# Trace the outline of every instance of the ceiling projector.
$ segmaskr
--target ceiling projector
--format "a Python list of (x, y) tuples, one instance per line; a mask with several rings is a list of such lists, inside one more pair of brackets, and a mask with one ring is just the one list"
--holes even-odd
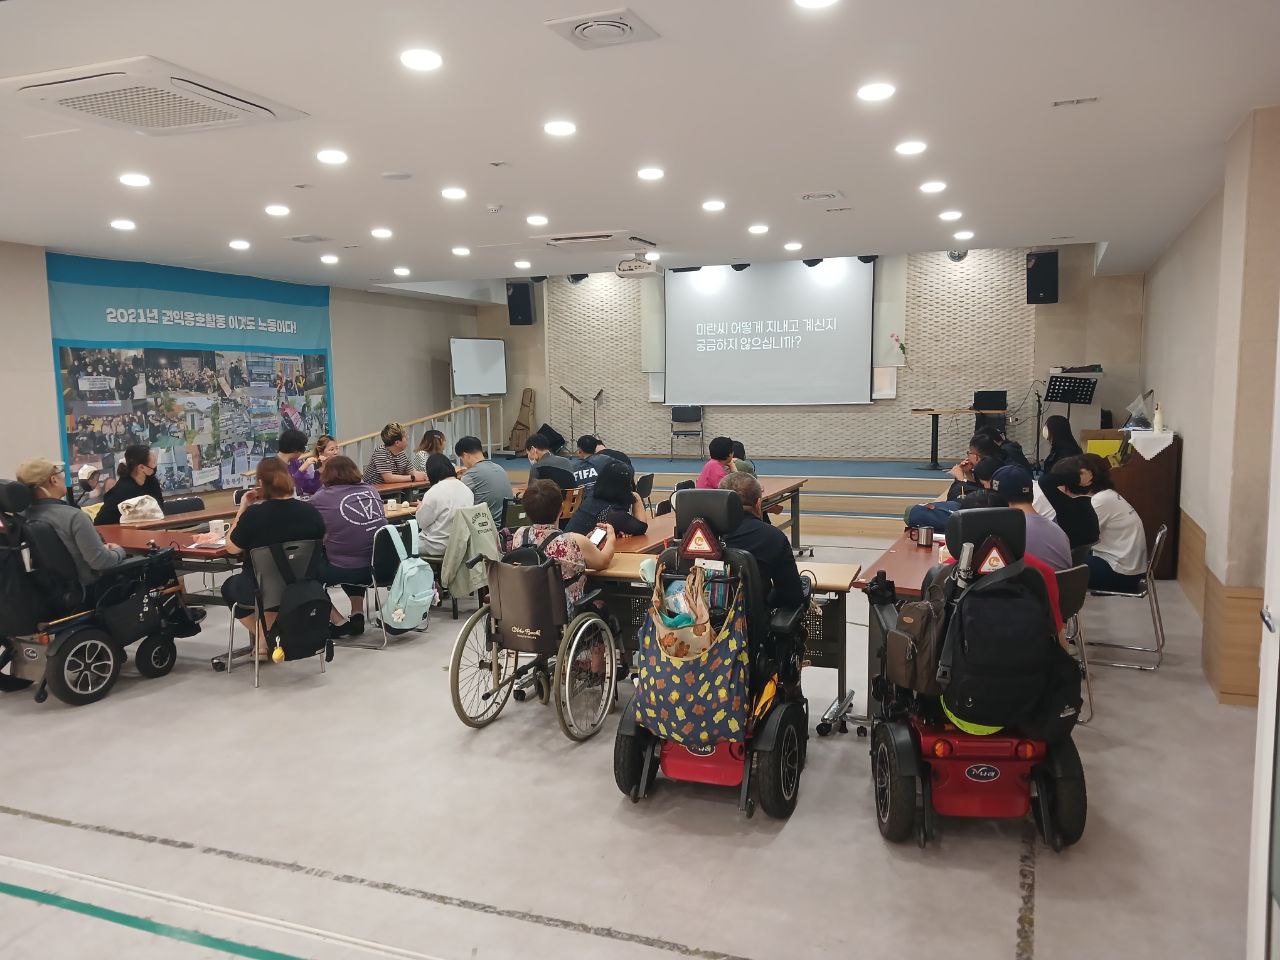
[(639, 278), (658, 277), (661, 273), (661, 268), (657, 263), (651, 262), (641, 257), (633, 257), (619, 261), (615, 269), (617, 276), (624, 278)]

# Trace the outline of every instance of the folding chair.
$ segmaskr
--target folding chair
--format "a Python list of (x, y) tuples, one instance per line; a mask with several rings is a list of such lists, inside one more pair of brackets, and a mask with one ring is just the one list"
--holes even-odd
[(1139, 663), (1128, 661), (1096, 660), (1101, 665), (1155, 672), (1162, 664), (1165, 641), (1165, 635), (1157, 591), (1154, 570), (1162, 555), (1166, 544), (1168, 532), (1167, 525), (1162, 524), (1156, 534), (1140, 591), (1134, 592), (1091, 590), (1092, 596), (1115, 596), (1148, 600), (1155, 638), (1155, 646), (1135, 645), (1104, 641), (1089, 641), (1094, 646), (1133, 651), (1146, 655), (1154, 655), (1154, 663)]
[[(265, 642), (265, 611), (279, 607), (287, 582), (278, 569), (270, 546), (251, 549), (250, 556), (256, 581), (255, 602), (255, 630), (252, 636), (252, 651), (254, 667), (254, 688), (260, 685), (260, 657), (258, 650)], [(312, 574), (312, 563), (322, 550), (322, 540), (290, 541), (283, 544), (282, 548), (296, 581), (320, 580)], [(229, 641), (226, 671), (232, 670), (235, 616), (231, 620), (232, 637)], [(326, 673), (327, 655), (320, 651), (320, 673)]]
[(645, 504), (651, 516), (653, 515), (654, 509), (651, 499), (655, 476), (654, 474), (648, 474), (637, 478), (635, 485), (635, 489), (637, 494)]
[(670, 460), (674, 460), (674, 443), (676, 438), (698, 438), (701, 456), (705, 459), (705, 439), (703, 421), (703, 406), (672, 406), (671, 414)]
[(1088, 705), (1088, 717), (1077, 720), (1081, 724), (1087, 724), (1093, 717), (1094, 711), (1090, 671), (1083, 631), (1079, 616), (1088, 592), (1089, 567), (1083, 563), (1056, 573), (1060, 611), (1064, 624), (1068, 641), (1074, 644), (1078, 652), (1085, 682), (1086, 697)]
[(583, 488), (576, 487), (565, 491), (565, 494), (560, 515), (561, 521), (567, 521), (572, 517), (580, 505), (583, 498)]

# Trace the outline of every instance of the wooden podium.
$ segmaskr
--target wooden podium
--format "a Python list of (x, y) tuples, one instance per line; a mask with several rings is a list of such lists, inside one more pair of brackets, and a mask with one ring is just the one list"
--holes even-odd
[[(1115, 488), (1134, 508), (1143, 522), (1149, 552), (1152, 548), (1159, 525), (1167, 525), (1169, 533), (1162, 556), (1154, 571), (1156, 579), (1171, 579), (1177, 576), (1180, 505), (1180, 478), (1182, 438), (1175, 434), (1171, 444), (1152, 459), (1147, 460), (1130, 447), (1126, 461), (1119, 466), (1112, 466), (1111, 475)], [(1080, 442), (1086, 449), (1089, 440), (1126, 440), (1127, 430), (1080, 430)]]

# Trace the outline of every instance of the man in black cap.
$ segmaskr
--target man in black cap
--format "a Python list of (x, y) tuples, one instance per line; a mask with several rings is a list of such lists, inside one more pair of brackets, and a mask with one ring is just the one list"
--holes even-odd
[(1056, 571), (1066, 570), (1072, 566), (1070, 542), (1065, 532), (1053, 521), (1036, 513), (1033, 504), (1033, 481), (1030, 473), (1019, 466), (1007, 465), (996, 471), (991, 481), (991, 489), (1008, 506), (1019, 510), (1026, 515), (1026, 529), (1025, 552), (1032, 554)]

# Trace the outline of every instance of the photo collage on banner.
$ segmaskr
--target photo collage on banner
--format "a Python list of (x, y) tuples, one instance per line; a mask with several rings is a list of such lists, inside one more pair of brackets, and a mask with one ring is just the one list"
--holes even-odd
[(112, 474), (129, 444), (147, 443), (157, 455), (157, 477), (166, 493), (252, 486), (251, 474), (261, 459), (275, 454), (280, 432), (291, 427), (305, 432), (311, 442), (334, 430), (329, 375), (328, 289), (178, 268), (48, 254), (50, 300), (64, 425), (64, 455), (73, 477), (85, 463)]

